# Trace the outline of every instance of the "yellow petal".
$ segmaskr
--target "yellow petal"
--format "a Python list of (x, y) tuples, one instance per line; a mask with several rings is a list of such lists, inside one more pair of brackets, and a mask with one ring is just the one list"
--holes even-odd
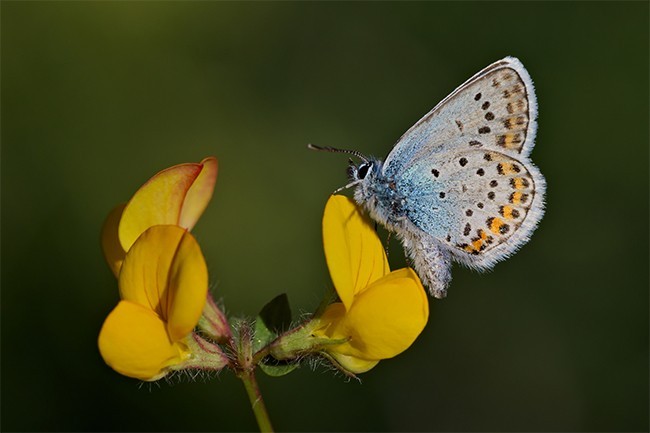
[(391, 358), (407, 349), (422, 331), (428, 319), (428, 297), (416, 273), (408, 267), (396, 271), (378, 280), (357, 296), (345, 315), (334, 321), (330, 324), (328, 336), (335, 339), (349, 338), (348, 342), (332, 347), (327, 351), (368, 360), (377, 360)]
[(183, 204), (178, 225), (191, 230), (195, 225), (207, 206), (213, 194), (214, 188), (216, 181), (218, 169), (218, 163), (216, 157), (208, 157), (201, 161), (202, 169), (187, 193)]
[(196, 240), (189, 232), (185, 232), (179, 244), (171, 265), (169, 276), (169, 303), (167, 317), (167, 329), (173, 341), (179, 340), (190, 333), (197, 324), (207, 301), (208, 285), (208, 272), (204, 257)]
[(191, 234), (184, 229), (174, 225), (152, 226), (140, 236), (126, 255), (119, 278), (119, 284), (121, 298), (143, 306), (157, 313), (167, 324), (172, 341), (179, 340), (191, 332), (196, 325), (206, 301), (208, 284), (207, 267), (197, 242)]
[[(159, 172), (143, 185), (134, 195), (124, 210), (119, 227), (119, 238), (124, 250), (128, 251), (137, 238), (148, 228), (155, 225), (171, 224), (179, 225), (184, 203), (188, 192), (203, 170), (203, 164), (197, 163), (188, 163), (174, 166)], [(196, 214), (199, 209), (203, 210), (207, 204), (205, 193), (208, 189), (210, 181), (216, 179), (216, 165), (210, 162), (207, 164), (214, 169), (214, 177), (209, 173), (201, 181), (196, 191), (191, 193), (192, 201), (199, 203), (190, 205), (191, 210), (188, 210), (188, 214), (184, 219), (184, 223), (191, 222), (192, 227), (200, 213)]]
[(126, 204), (124, 203), (114, 208), (109, 214), (104, 223), (102, 230), (101, 237), (102, 247), (105, 259), (116, 277), (118, 276), (123, 261), (126, 254), (119, 240), (118, 233), (118, 229), (121, 217)]
[[(312, 332), (315, 337), (327, 337), (333, 339), (344, 339), (349, 337), (344, 319), (346, 314), (345, 306), (342, 303), (338, 302), (329, 305), (319, 319), (320, 326)], [(341, 351), (348, 352), (352, 352), (348, 342), (340, 345), (326, 346), (322, 349), (327, 353), (346, 370), (353, 373), (362, 373), (367, 371), (374, 367), (380, 360), (368, 360), (342, 354)]]
[(104, 321), (98, 340), (99, 350), (106, 363), (112, 368), (123, 375), (144, 380), (156, 380), (165, 375), (165, 368), (180, 363), (190, 355), (183, 343), (174, 343), (169, 340), (165, 324), (154, 312), (149, 309), (127, 301), (121, 301)]
[(352, 373), (358, 374), (366, 372), (375, 367), (379, 362), (379, 360), (367, 360), (337, 353), (330, 353), (330, 355), (337, 362), (346, 370)]
[(319, 337), (325, 337), (333, 339), (344, 339), (348, 337), (345, 333), (347, 332), (347, 329), (339, 329), (342, 323), (346, 313), (346, 308), (342, 303), (337, 302), (328, 305), (322, 315), (318, 318), (319, 324), (313, 332), (313, 335)]
[(339, 195), (332, 195), (326, 204), (323, 219), (323, 240), (326, 259), (332, 280), (339, 296), (345, 306), (349, 309), (355, 295), (359, 293), (370, 284), (390, 272), (384, 249), (371, 221), (364, 215), (350, 198)]

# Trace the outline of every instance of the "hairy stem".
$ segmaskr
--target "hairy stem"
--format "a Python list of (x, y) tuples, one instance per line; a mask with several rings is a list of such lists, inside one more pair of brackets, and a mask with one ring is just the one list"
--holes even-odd
[(241, 372), (240, 377), (244, 384), (249, 400), (260, 430), (260, 432), (273, 432), (273, 428), (265, 405), (253, 370)]

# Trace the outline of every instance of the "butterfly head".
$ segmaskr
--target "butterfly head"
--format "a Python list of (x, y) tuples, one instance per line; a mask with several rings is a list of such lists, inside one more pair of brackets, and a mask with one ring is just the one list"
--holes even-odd
[[(347, 153), (361, 160), (358, 164), (350, 158), (349, 165), (347, 169), (348, 179), (347, 185), (336, 190), (335, 194), (345, 189), (354, 188), (354, 198), (356, 202), (367, 210), (372, 218), (389, 227), (394, 225), (396, 219), (391, 217), (395, 212), (399, 218), (401, 214), (402, 198), (398, 197), (395, 182), (385, 177), (383, 173), (383, 162), (379, 159), (372, 157), (367, 157), (356, 151), (327, 147), (322, 147), (309, 144), (308, 148), (315, 150), (339, 153)], [(389, 208), (381, 205), (389, 202)]]
[(355, 162), (349, 159), (349, 165), (347, 171), (349, 181), (356, 183), (363, 181), (373, 169), (374, 165), (372, 161), (364, 161), (359, 164), (355, 164)]
[[(351, 160), (347, 170), (348, 176), (348, 183), (344, 188), (350, 188), (354, 187), (354, 197), (356, 202), (364, 206), (375, 217), (375, 208), (378, 201), (371, 198), (377, 197), (378, 189), (381, 189), (381, 182), (378, 182), (381, 178), (382, 161), (373, 158), (369, 158), (357, 164)], [(382, 222), (385, 218), (379, 218)]]
[(310, 144), (307, 147), (314, 150), (338, 153), (347, 153), (361, 160), (361, 162), (357, 164), (351, 158), (349, 161), (349, 165), (347, 171), (349, 182), (346, 186), (340, 189), (345, 189), (362, 184), (369, 178), (370, 178), (377, 172), (380, 162), (372, 158), (369, 158), (357, 151), (330, 147), (323, 147)]

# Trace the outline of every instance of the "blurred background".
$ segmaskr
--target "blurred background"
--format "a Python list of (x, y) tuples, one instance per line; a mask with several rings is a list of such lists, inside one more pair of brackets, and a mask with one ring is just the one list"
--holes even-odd
[[(425, 331), (409, 350), (362, 376), (362, 383), (347, 380), (322, 367), (313, 371), (306, 365), (284, 378), (259, 377), (271, 418), (278, 430), (323, 431), (648, 431), (648, 199), (648, 2), (470, 2), (344, 3), (244, 2), (1, 2), (2, 196), (2, 431), (120, 430), (179, 431), (245, 431), (257, 428), (242, 385), (230, 372), (203, 379), (145, 384), (118, 375), (104, 364), (95, 345), (99, 329), (118, 299), (116, 281), (104, 263), (99, 244), (100, 227), (106, 214), (160, 169), (212, 155), (219, 157), (220, 169), (214, 199), (194, 230), (208, 262), (212, 287), (232, 317), (254, 316), (274, 295), (287, 292), (295, 317), (314, 310), (330, 282), (321, 248), (321, 214), (329, 193), (346, 183), (347, 157), (307, 151), (307, 143), (351, 148), (383, 158), (403, 132), (465, 79), (504, 55), (519, 56), (535, 81), (540, 110), (537, 145), (531, 157), (548, 179), (547, 213), (528, 246), (484, 275), (456, 266), (448, 299), (431, 301), (431, 316)], [(405, 265), (398, 241), (390, 244), (392, 268)]]

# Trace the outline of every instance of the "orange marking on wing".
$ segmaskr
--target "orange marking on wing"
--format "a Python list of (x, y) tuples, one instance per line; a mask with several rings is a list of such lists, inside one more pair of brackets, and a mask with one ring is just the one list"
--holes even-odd
[(479, 237), (474, 239), (472, 242), (472, 247), (473, 245), (474, 250), (480, 251), (481, 248), (487, 239), (488, 237), (486, 233), (482, 230), (479, 230)]
[(525, 179), (521, 178), (514, 178), (513, 181), (513, 188), (518, 189), (523, 189), (527, 186), (527, 182)]
[(500, 234), (500, 228), (505, 224), (502, 220), (498, 218), (494, 218), (491, 222), (490, 227), (490, 231), (496, 234)]
[(511, 134), (506, 134), (506, 142), (505, 146), (508, 148), (516, 148), (519, 143), (516, 139), (518, 136), (518, 134), (514, 134), (510, 133)]
[(502, 163), (502, 174), (506, 175), (515, 174), (519, 172), (518, 166), (517, 166), (512, 163)]
[(511, 206), (507, 206), (507, 205), (502, 207), (502, 212), (501, 212), (504, 217), (508, 219), (512, 219), (514, 218), (513, 213), (513, 209)]

